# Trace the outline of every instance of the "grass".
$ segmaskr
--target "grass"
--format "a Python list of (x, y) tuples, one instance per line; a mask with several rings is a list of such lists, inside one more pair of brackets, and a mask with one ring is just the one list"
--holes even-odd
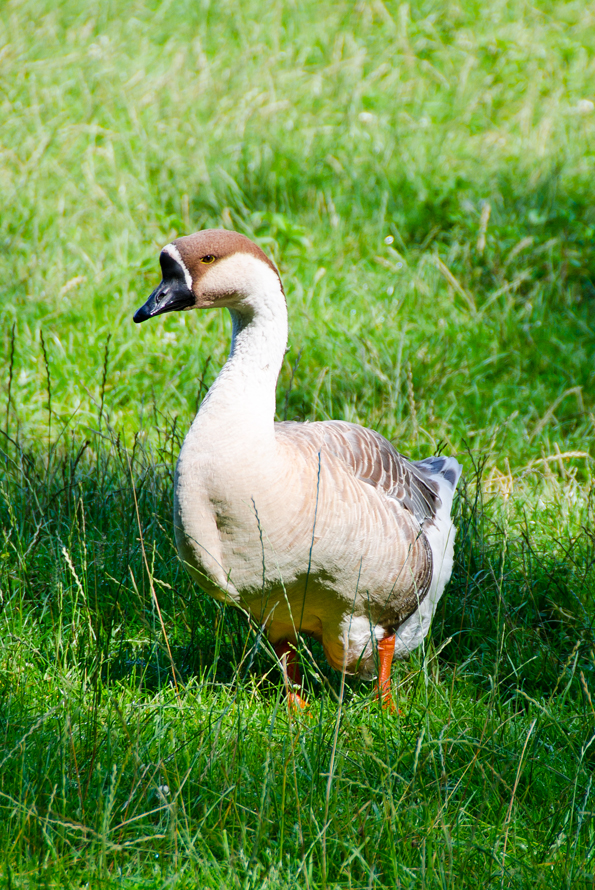
[[(593, 805), (595, 532), (592, 469), (595, 440), (594, 12), (585, 3), (335, 3), (137, 2), (95, 4), (7, 2), (0, 12), (0, 299), (2, 465), (0, 571), (0, 831), (4, 887), (346, 888), (589, 887), (595, 882)], [(442, 449), (459, 455), (466, 472), (457, 507), (456, 569), (424, 649), (395, 671), (401, 717), (383, 715), (365, 683), (341, 682), (307, 640), (301, 650), (313, 716), (288, 719), (275, 659), (258, 629), (201, 595), (178, 563), (172, 540), (172, 473), (180, 442), (202, 395), (225, 358), (230, 329), (221, 314), (176, 313), (136, 329), (130, 318), (158, 280), (157, 251), (177, 234), (219, 224), (255, 238), (278, 261), (290, 310), (290, 348), (278, 390), (278, 415), (305, 419), (344, 418), (373, 426), (414, 457)]]

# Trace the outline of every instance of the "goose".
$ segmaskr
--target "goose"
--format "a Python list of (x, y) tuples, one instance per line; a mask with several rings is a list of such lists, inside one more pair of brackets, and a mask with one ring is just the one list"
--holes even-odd
[(454, 457), (435, 456), (410, 462), (376, 431), (344, 421), (275, 422), (276, 384), (286, 350), (288, 331), (286, 298), (278, 269), (250, 238), (230, 230), (209, 229), (175, 239), (160, 251), (162, 280), (133, 318), (135, 324), (174, 310), (228, 308), (232, 321), (231, 349), (226, 362), (202, 402), (180, 450), (174, 479), (174, 532), (179, 557), (194, 580), (210, 596), (243, 609), (264, 629), (283, 666), (291, 708), (305, 707), (296, 644), (300, 634), (318, 639), (332, 668), (367, 679), (377, 678), (377, 694), (385, 708), (395, 710), (390, 684), (392, 661), (408, 657), (427, 635), (436, 606), (452, 573), (455, 531), (450, 514), (461, 467)]

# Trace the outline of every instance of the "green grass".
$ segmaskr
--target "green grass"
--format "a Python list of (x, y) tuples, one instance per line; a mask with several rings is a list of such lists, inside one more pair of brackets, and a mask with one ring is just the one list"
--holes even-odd
[[(595, 392), (595, 12), (585, 2), (336, 2), (140, 2), (91, 3), (6, 2), (0, 10), (0, 411), (1, 442), (0, 561), (0, 881), (4, 887), (359, 888), (591, 887), (595, 881), (595, 706), (595, 524), (594, 520)], [(466, 470), (457, 509), (456, 568), (424, 650), (395, 671), (401, 717), (383, 715), (365, 683), (342, 682), (308, 640), (301, 647), (312, 717), (289, 719), (273, 654), (255, 627), (201, 595), (179, 565), (172, 541), (172, 472), (179, 446), (196, 406), (226, 356), (230, 328), (222, 314), (176, 313), (137, 329), (130, 319), (158, 280), (158, 249), (178, 234), (220, 224), (239, 229), (272, 254), (282, 271), (290, 311), (290, 348), (278, 390), (278, 415), (306, 419), (343, 418), (373, 426), (414, 457), (442, 448), (459, 456)]]

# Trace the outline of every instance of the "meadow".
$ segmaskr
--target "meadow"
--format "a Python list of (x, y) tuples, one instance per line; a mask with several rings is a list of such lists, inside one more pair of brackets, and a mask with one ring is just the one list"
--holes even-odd
[[(0, 8), (0, 573), (0, 886), (8, 888), (321, 888), (589, 888), (595, 884), (595, 486), (595, 5), (591, 2), (439, 0), (275, 1), (114, 0), (7, 0)], [(177, 235), (212, 226), (234, 228), (253, 238), (279, 264), (288, 300), (291, 344), (278, 386), (278, 418), (350, 420), (375, 428), (411, 457), (456, 453), (465, 470), (455, 507), (458, 532), (454, 573), (423, 648), (393, 670), (400, 715), (382, 712), (369, 684), (343, 678), (328, 667), (318, 645), (303, 639), (300, 650), (310, 704), (309, 715), (288, 715), (278, 663), (258, 627), (203, 595), (184, 572), (172, 543), (172, 480), (177, 452), (197, 406), (225, 359), (231, 328), (223, 313), (174, 313), (137, 327), (131, 317), (159, 281), (158, 250)]]

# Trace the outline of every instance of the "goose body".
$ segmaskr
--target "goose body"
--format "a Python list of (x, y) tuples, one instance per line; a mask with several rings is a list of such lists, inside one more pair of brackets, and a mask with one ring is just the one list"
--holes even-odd
[(451, 574), (455, 531), (449, 514), (461, 467), (454, 458), (436, 457), (412, 463), (398, 453), (388, 441), (374, 431), (342, 421), (302, 423), (274, 421), (276, 384), (287, 344), (287, 307), (281, 281), (275, 266), (253, 242), (236, 232), (208, 230), (175, 240), (161, 252), (163, 280), (134, 318), (138, 323), (160, 313), (182, 309), (228, 307), (234, 326), (230, 356), (200, 407), (179, 454), (175, 479), (174, 523), (177, 549), (186, 568), (206, 593), (247, 610), (265, 628), (272, 643), (282, 647), (295, 642), (300, 632), (321, 640), (330, 665), (367, 678), (377, 675), (376, 648), (386, 660), (407, 656), (425, 637), (438, 601)]

